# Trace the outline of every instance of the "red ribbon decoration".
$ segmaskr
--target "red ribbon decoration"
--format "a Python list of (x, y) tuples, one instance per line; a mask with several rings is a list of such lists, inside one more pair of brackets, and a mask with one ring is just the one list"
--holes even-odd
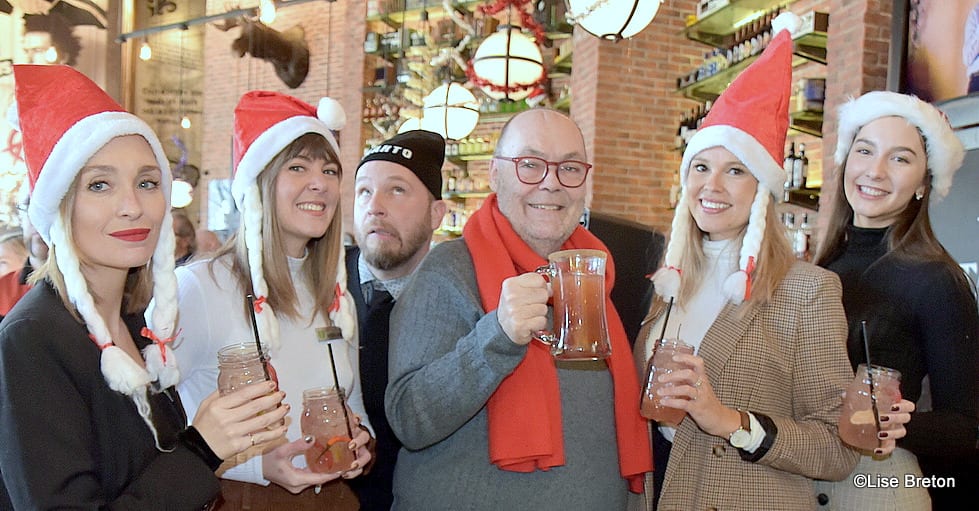
[(334, 298), (332, 303), (329, 309), (329, 312), (335, 312), (339, 310), (340, 306), (341, 297), (343, 296), (343, 292), (339, 283), (337, 283), (335, 287), (334, 294)]
[(21, 161), (26, 161), (22, 158), (23, 148), (22, 136), (18, 130), (11, 130), (8, 136), (7, 145), (2, 151), (9, 153), (13, 159), (15, 164)]
[(746, 301), (750, 299), (751, 288), (752, 278), (752, 274), (755, 268), (755, 256), (749, 256), (747, 265), (745, 270), (746, 276), (746, 287), (745, 294), (744, 298)]
[(89, 333), (89, 337), (91, 341), (97, 345), (100, 349), (104, 351), (106, 349), (114, 345), (114, 343), (110, 341), (103, 344), (102, 342), (101, 344), (93, 334)]
[(140, 332), (142, 336), (151, 340), (159, 347), (163, 363), (166, 364), (166, 344), (173, 342), (180, 332), (179, 329), (173, 336), (163, 339), (159, 339), (148, 327), (143, 327)]
[(260, 296), (254, 300), (254, 309), (256, 313), (261, 313), (263, 309), (262, 305), (268, 300), (265, 296)]
[[(682, 270), (678, 267), (676, 267), (672, 265), (668, 266), (663, 267), (668, 270), (674, 270), (679, 274), (682, 276)], [(655, 274), (656, 273), (650, 273), (652, 274), (647, 274), (643, 277), (650, 280), (651, 280)]]

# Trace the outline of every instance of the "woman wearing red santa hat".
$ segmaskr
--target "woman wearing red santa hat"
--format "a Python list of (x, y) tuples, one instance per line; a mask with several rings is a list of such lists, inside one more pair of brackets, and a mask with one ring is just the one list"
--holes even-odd
[[(785, 178), (781, 163), (787, 129), (793, 44), (787, 28), (780, 29), (762, 55), (724, 91), (685, 150), (681, 165), (682, 194), (675, 213), (664, 267), (653, 277), (659, 299), (653, 306), (636, 345), (637, 362), (644, 366), (661, 331), (694, 346), (696, 355), (678, 354), (672, 358), (682, 367), (660, 379), (669, 385), (658, 391), (663, 405), (687, 412), (679, 424), (659, 423), (655, 431), (657, 475), (662, 477), (658, 509), (750, 509), (809, 510), (816, 505), (812, 479), (839, 479), (850, 473), (858, 457), (839, 440), (836, 423), (841, 409), (840, 395), (852, 378), (844, 344), (846, 326), (838, 280), (831, 272), (795, 260), (774, 210), (774, 201), (782, 196)], [(787, 12), (775, 19), (775, 25), (798, 25), (798, 18)], [(664, 300), (676, 300), (668, 319), (663, 313)]]
[[(187, 363), (186, 378), (178, 388), (190, 410), (216, 387), (218, 373), (216, 354), (223, 346), (253, 338), (251, 316), (254, 312), (259, 337), (267, 346), (288, 404), (292, 407), (286, 439), (256, 447), (226, 465), (221, 477), (226, 509), (236, 509), (248, 502), (257, 507), (279, 505), (294, 509), (321, 509), (339, 496), (355, 499), (335, 485), (320, 486), (339, 477), (350, 478), (359, 475), (370, 459), (368, 429), (356, 427), (350, 447), (357, 457), (352, 469), (343, 473), (318, 473), (307, 468), (304, 453), (313, 447), (311, 437), (304, 437), (300, 427), (303, 390), (318, 387), (342, 386), (351, 409), (369, 428), (359, 383), (355, 305), (347, 292), (341, 238), (339, 146), (331, 130), (342, 128), (345, 118), (337, 101), (323, 97), (317, 108), (295, 98), (275, 92), (255, 91), (244, 94), (235, 110), (233, 198), (242, 216), (238, 231), (213, 258), (177, 268), (181, 333), (174, 349)], [(249, 294), (256, 298), (252, 307), (245, 296)]]
[[(176, 285), (173, 273), (173, 237), (169, 212), (170, 168), (159, 141), (144, 121), (126, 112), (85, 76), (66, 66), (15, 66), (16, 122), (22, 132), (32, 191), (27, 215), (49, 248), (49, 258), (32, 276), (35, 286), (14, 308), (0, 327), (0, 468), (0, 508), (45, 509), (72, 507), (146, 509), (198, 509), (212, 501), (219, 489), (214, 473), (221, 461), (257, 443), (283, 435), (284, 428), (272, 426), (288, 411), (279, 404), (283, 395), (268, 388), (247, 389), (224, 397), (208, 396), (189, 427), (174, 386), (179, 378), (175, 357), (168, 345), (174, 334), (176, 306), (170, 305), (142, 314), (151, 297), (165, 304), (175, 304)], [(274, 410), (258, 417), (256, 410)]]
[[(963, 161), (964, 149), (941, 112), (918, 98), (891, 92), (870, 92), (841, 106), (835, 159), (839, 167), (827, 232), (815, 262), (839, 274), (850, 331), (847, 346), (853, 367), (866, 361), (861, 324), (865, 321), (871, 362), (901, 371), (902, 408), (907, 412), (919, 403), (896, 450), (887, 457), (865, 453), (855, 472), (898, 477), (902, 483), (895, 488), (855, 488), (852, 479), (818, 486), (833, 509), (929, 509), (929, 492), (923, 487), (904, 484), (906, 474), (953, 478), (957, 488), (932, 488), (930, 493), (933, 509), (956, 509), (979, 494), (975, 483), (979, 480), (979, 409), (979, 322), (974, 285), (934, 236), (930, 223), (928, 205), (930, 197), (943, 198), (951, 188), (953, 177)], [(896, 437), (885, 430), (888, 441)]]

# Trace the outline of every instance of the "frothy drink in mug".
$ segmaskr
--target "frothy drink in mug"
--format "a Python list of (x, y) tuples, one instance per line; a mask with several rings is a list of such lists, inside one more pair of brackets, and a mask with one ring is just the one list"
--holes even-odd
[[(870, 452), (879, 446), (877, 422), (873, 409), (870, 392), (871, 384), (866, 364), (859, 364), (855, 377), (847, 389), (839, 422), (839, 435), (846, 444)], [(889, 413), (893, 404), (901, 401), (900, 384), (901, 373), (895, 369), (872, 365), (871, 372), (878, 413), (883, 414)]]
[(680, 353), (693, 354), (695, 348), (679, 339), (660, 339), (656, 344), (654, 351), (647, 364), (644, 389), (642, 396), (640, 413), (644, 418), (671, 425), (678, 425), (687, 413), (683, 410), (665, 406), (661, 403), (661, 397), (656, 393), (660, 388), (673, 386), (673, 383), (665, 383), (658, 381), (659, 377), (685, 367), (673, 360), (673, 356)]

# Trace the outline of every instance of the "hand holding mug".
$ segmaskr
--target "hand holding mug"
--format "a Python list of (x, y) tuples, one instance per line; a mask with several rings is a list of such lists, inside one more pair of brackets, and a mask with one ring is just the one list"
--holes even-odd
[(210, 395), (202, 402), (194, 419), (193, 424), (215, 455), (222, 459), (226, 459), (255, 445), (268, 442), (284, 435), (286, 428), (283, 419), (289, 410), (289, 405), (280, 403), (285, 396), (284, 392), (275, 391), (275, 382), (264, 382), (260, 384), (249, 385), (222, 396), (216, 391)]
[(547, 302), (550, 294), (545, 278), (532, 272), (505, 279), (502, 285), (500, 300), (497, 310), (497, 318), (501, 327), (514, 344), (527, 345), (533, 338), (535, 333), (547, 327)]

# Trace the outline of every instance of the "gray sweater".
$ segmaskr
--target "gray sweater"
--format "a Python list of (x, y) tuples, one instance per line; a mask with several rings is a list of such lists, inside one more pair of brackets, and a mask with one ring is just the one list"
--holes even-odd
[(440, 244), (428, 255), (397, 303), (391, 317), (390, 381), (386, 394), (386, 409), (392, 429), (405, 446), (399, 454), (394, 480), (395, 510), (557, 510), (624, 509), (628, 492), (626, 480), (620, 477), (614, 423), (612, 378), (604, 363), (558, 363), (566, 464), (547, 471), (520, 473), (501, 470), (489, 461), (486, 403), (503, 379), (520, 363), (528, 348), (511, 342), (500, 326), (495, 311), (484, 315), (469, 250), (461, 239)]

